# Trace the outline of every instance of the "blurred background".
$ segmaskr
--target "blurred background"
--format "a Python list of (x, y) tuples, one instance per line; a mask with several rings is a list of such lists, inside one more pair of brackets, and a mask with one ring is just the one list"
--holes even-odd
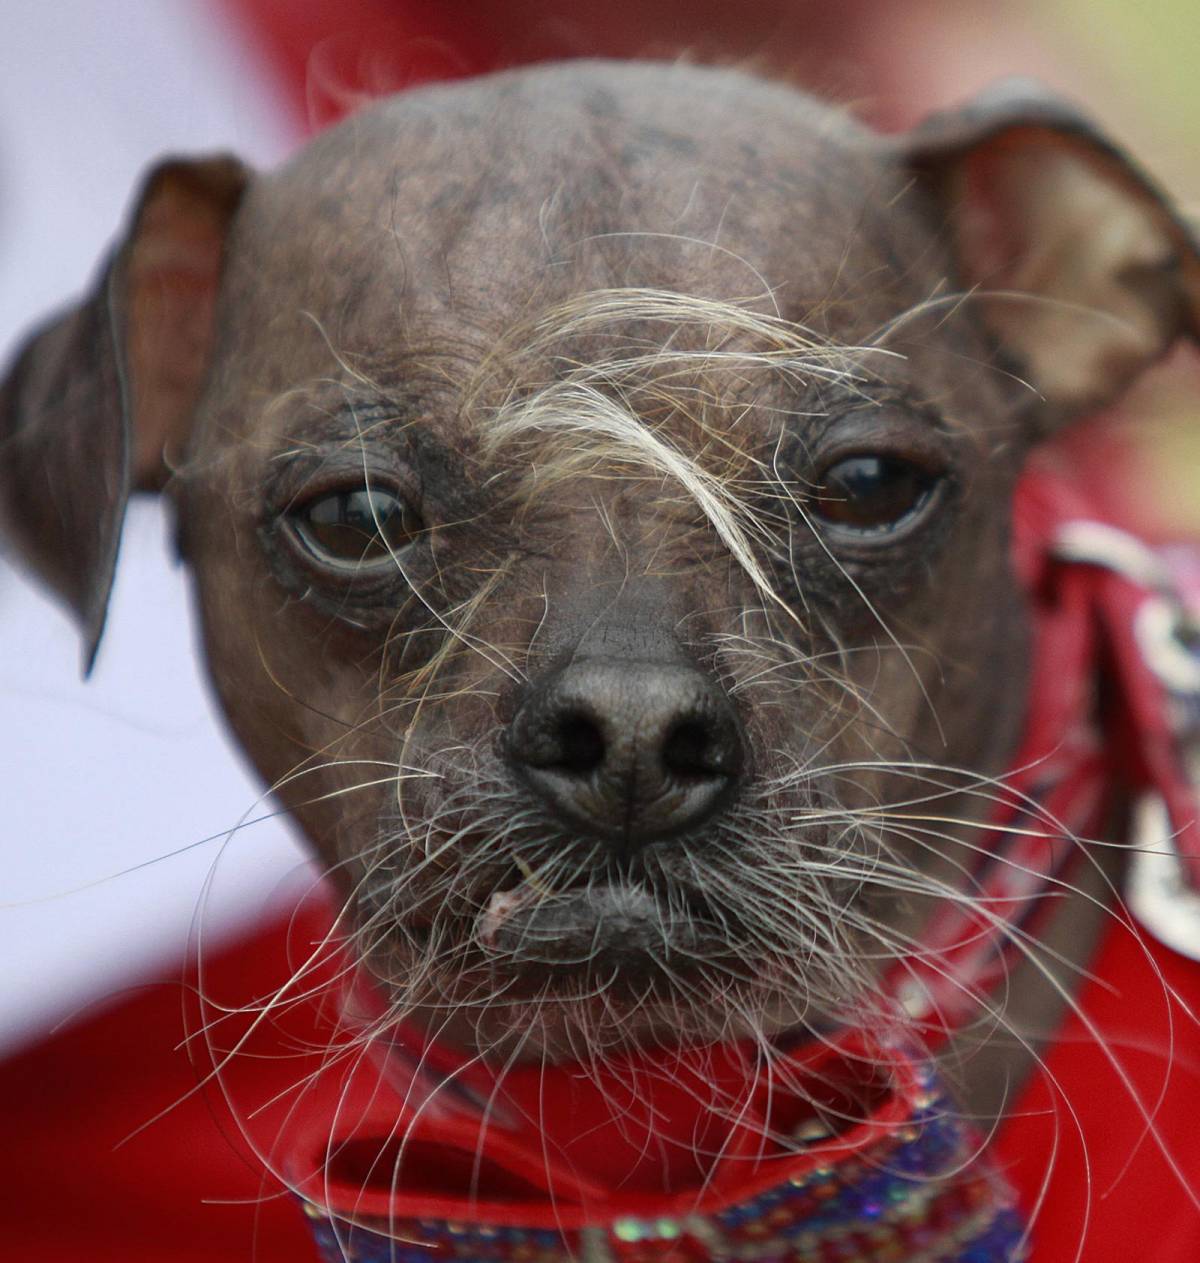
[[(267, 166), (365, 98), (427, 81), (530, 61), (583, 55), (678, 56), (748, 64), (844, 103), (882, 128), (900, 128), (1006, 74), (1035, 75), (1080, 101), (1175, 193), (1184, 209), (1199, 208), (1200, 6), (1190, 0), (860, 0), (652, 0), (569, 3), (565, 0), (151, 0), (115, 5), (109, 0), (0, 0), (0, 345), (7, 359), (27, 326), (81, 290), (118, 228), (140, 172), (162, 152), (230, 149)], [(0, 567), (0, 1047), (11, 1052), (71, 1016), (91, 1013), (132, 985), (170, 968), (198, 933), (224, 941), (258, 918), (304, 859), (225, 739), (204, 689), (189, 617), (186, 577), (173, 563), (159, 505), (138, 501), (130, 512), (107, 634), (91, 681), (79, 680), (80, 647), (70, 621), (10, 568)], [(1078, 458), (1105, 470), (1114, 513), (1135, 517), (1159, 536), (1200, 532), (1200, 382), (1191, 356), (1179, 355), (1104, 422), (1072, 437)]]

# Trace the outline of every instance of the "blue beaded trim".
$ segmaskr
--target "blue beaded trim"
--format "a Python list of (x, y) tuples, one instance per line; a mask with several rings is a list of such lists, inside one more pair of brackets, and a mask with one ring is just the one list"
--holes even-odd
[(464, 1263), (568, 1263), (651, 1263), (655, 1261), (715, 1259), (763, 1263), (1016, 1263), (1024, 1257), (1026, 1233), (1008, 1188), (980, 1161), (965, 1164), (978, 1142), (949, 1110), (944, 1096), (924, 1094), (914, 1118), (869, 1152), (833, 1166), (807, 1170), (748, 1200), (694, 1216), (650, 1218), (624, 1216), (581, 1232), (497, 1226), (423, 1218), (372, 1227), (335, 1222), (319, 1207), (304, 1203), (324, 1263), (425, 1263), (436, 1258)]

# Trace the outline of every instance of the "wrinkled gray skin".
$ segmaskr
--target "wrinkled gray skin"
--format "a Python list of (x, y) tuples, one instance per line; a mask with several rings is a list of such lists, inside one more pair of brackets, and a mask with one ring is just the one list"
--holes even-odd
[[(924, 881), (955, 881), (978, 798), (942, 798), (932, 814), (964, 820), (920, 841), (854, 822), (853, 811), (921, 793), (920, 776), (855, 765), (912, 761), (998, 775), (1015, 752), (1026, 705), (1029, 615), (1008, 559), (1011, 494), (1032, 446), (1079, 406), (1023, 382), (1021, 348), (1002, 344), (979, 302), (926, 301), (985, 283), (956, 245), (954, 167), (981, 137), (1024, 116), (1006, 99), (908, 143), (879, 140), (838, 110), (728, 71), (594, 63), (530, 71), (416, 92), (377, 105), (316, 140), (280, 172), (250, 177), (229, 222), (214, 325), (183, 426), (165, 437), (182, 550), (193, 571), (209, 664), (232, 728), (354, 905), (368, 959), (400, 1005), (448, 1037), (502, 1056), (570, 1055), (606, 1022), (636, 1042), (843, 1021), (886, 954), (870, 934), (914, 933), (929, 906), (888, 875), (861, 882), (804, 862), (839, 858), (861, 876), (883, 854)], [(716, 346), (713, 334), (624, 315), (527, 350), (519, 333), (581, 294), (637, 287), (695, 295), (802, 325), (818, 344), (849, 346), (837, 381), (763, 370), (682, 372), (670, 385), (692, 408), (639, 419), (720, 480), (740, 469), (748, 514), (770, 528), (758, 561), (779, 600), (765, 599), (694, 504), (671, 481), (604, 454), (530, 490), (529, 466), (562, 459), (553, 439), (488, 446), (498, 409), (629, 345)], [(634, 664), (680, 664), (714, 682), (734, 707), (746, 758), (736, 790), (713, 818), (633, 851), (610, 846), (559, 817), (514, 770), (505, 741), (514, 717), (541, 683), (579, 654)], [(401, 491), (425, 527), (383, 572), (356, 578), (314, 559), (288, 517), (323, 493), (363, 483)], [(812, 522), (807, 497), (839, 458), (878, 451), (937, 473), (929, 504), (894, 528), (860, 536)], [(963, 1070), (964, 1092), (994, 1110), (1025, 1055), (1001, 1034)], [(1051, 1016), (1050, 991), (1019, 975), (1008, 1019), (1035, 1037)], [(1035, 97), (1027, 108), (1057, 145), (1105, 148), (1074, 118)], [(1054, 933), (1084, 960), (1093, 933), (1081, 898), (1060, 914)], [(585, 892), (544, 908), (521, 876), (542, 866), (547, 887)], [(738, 453), (732, 467), (699, 433), (699, 414)], [(751, 336), (733, 329), (722, 346), (755, 351)], [(10, 381), (8, 427), (26, 409)], [(135, 454), (135, 482), (162, 482)]]

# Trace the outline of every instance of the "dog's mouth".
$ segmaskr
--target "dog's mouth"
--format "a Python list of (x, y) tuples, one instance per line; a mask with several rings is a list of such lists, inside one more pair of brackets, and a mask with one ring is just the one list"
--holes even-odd
[(545, 871), (510, 858), (494, 865), (485, 887), (477, 870), (471, 890), (429, 912), (417, 935), (408, 921), (407, 948), (399, 957), (374, 959), (375, 978), (391, 988), (396, 1008), (449, 1043), (483, 1052), (487, 1058), (578, 1058), (640, 1047), (702, 1045), (745, 1037), (756, 1038), (825, 1023), (830, 1012), (844, 1010), (840, 985), (824, 981), (814, 947), (803, 948), (794, 909), (788, 908), (790, 931), (775, 943), (718, 879), (709, 886), (664, 855), (660, 867), (652, 855), (617, 864), (601, 860), (597, 865), (549, 885)]
[(474, 940), (493, 966), (511, 972), (528, 981), (552, 982), (557, 979), (582, 978), (612, 990), (644, 989), (670, 985), (735, 955), (724, 926), (709, 902), (698, 894), (653, 885), (627, 876), (615, 876), (552, 892), (527, 879), (492, 895), (475, 920)]
[[(361, 881), (356, 920), (374, 935), (362, 934), (360, 954), (398, 1012), (414, 1014), (465, 1047), (544, 1049), (565, 1055), (596, 1043), (630, 1046), (663, 1041), (704, 1043), (831, 1020), (859, 1002), (869, 966), (850, 961), (850, 933), (827, 923), (854, 899), (856, 887), (830, 876), (823, 837), (771, 827), (792, 805), (767, 803), (751, 822), (726, 814), (709, 829), (624, 850), (562, 827), (506, 800), (478, 819), (479, 782), (471, 784), (470, 814), (445, 811), (419, 847), (401, 843), (385, 880)], [(815, 858), (810, 875), (805, 867), (809, 840)], [(403, 838), (411, 837), (411, 814)]]
[(458, 989), (445, 972), (450, 969), (472, 988), (486, 975), (507, 994), (602, 992), (613, 997), (661, 996), (694, 985), (706, 971), (726, 975), (753, 970), (747, 957), (748, 942), (733, 908), (718, 903), (668, 857), (642, 854), (620, 859), (597, 855), (589, 841), (557, 839), (552, 856), (531, 851), (529, 861), (510, 855), (485, 865), (466, 865), (440, 889), (427, 887), (407, 909), (391, 908), (406, 928), (405, 938), (416, 950), (440, 961), (438, 972), (453, 991)]

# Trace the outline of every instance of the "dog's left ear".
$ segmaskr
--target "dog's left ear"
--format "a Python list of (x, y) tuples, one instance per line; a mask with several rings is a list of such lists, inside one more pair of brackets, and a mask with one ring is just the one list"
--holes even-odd
[(1074, 108), (1034, 84), (1022, 81), (1001, 83), (960, 109), (934, 116), (897, 141), (901, 159), (938, 201), (937, 216), (948, 224), (963, 288), (1017, 370), (1046, 399), (1050, 424), (1109, 402), (1182, 334), (1200, 337), (1200, 259), (1196, 238), (1155, 183)]
[(126, 235), (102, 270), (90, 296), (30, 337), (0, 387), (0, 536), (15, 546), (19, 557), (68, 604), (83, 626), (85, 671), (90, 668), (102, 632), (127, 498), (132, 489), (160, 490), (169, 476), (169, 463), (183, 455), (193, 412), (205, 380), (215, 334), (214, 314), (228, 231), (249, 175), (236, 159), (221, 157), (193, 161), (169, 160), (153, 170), (144, 183)]

